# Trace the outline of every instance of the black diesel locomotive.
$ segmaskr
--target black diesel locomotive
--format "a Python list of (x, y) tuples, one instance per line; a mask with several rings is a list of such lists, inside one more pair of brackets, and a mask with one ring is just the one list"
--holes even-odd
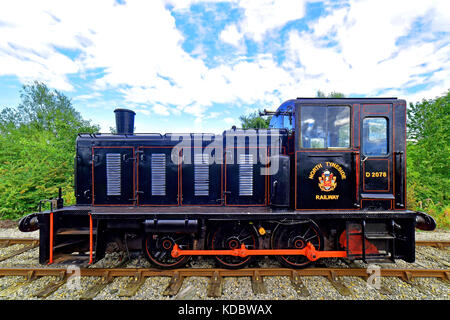
[(76, 206), (64, 206), (61, 196), (51, 201), (51, 210), (25, 216), (18, 225), (21, 231), (40, 230), (40, 263), (53, 263), (58, 256), (76, 253), (86, 255), (90, 263), (100, 260), (111, 247), (129, 251), (141, 251), (152, 264), (160, 268), (175, 268), (184, 265), (192, 255), (213, 255), (221, 267), (240, 268), (246, 265), (256, 256), (275, 256), (287, 267), (304, 267), (319, 259), (336, 257), (369, 261), (415, 260), (415, 228), (434, 231), (435, 221), (428, 214), (406, 210), (406, 101), (394, 98), (299, 98), (285, 102), (274, 112), (264, 112), (272, 115), (269, 129), (243, 130), (234, 127), (221, 135), (207, 134), (133, 134), (135, 112), (125, 109), (115, 109), (117, 134), (79, 134), (76, 144), (75, 171)]

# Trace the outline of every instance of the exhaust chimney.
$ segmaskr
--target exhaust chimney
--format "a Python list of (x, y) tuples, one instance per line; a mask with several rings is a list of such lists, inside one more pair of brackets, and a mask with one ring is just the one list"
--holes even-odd
[(115, 112), (116, 122), (116, 128), (117, 134), (127, 134), (132, 135), (134, 132), (134, 122), (135, 112), (131, 110), (127, 109), (115, 109), (114, 112)]

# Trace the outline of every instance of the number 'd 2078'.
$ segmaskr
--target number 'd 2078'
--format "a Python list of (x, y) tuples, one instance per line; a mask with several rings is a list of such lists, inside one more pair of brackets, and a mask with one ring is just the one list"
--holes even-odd
[(379, 172), (366, 172), (365, 174), (366, 178), (383, 178), (387, 177), (387, 173), (385, 172), (381, 172), (381, 171)]

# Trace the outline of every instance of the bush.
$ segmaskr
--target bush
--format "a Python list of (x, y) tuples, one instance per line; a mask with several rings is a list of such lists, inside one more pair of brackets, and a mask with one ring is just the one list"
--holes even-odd
[(45, 84), (35, 82), (32, 84), (24, 86), (21, 93), (21, 104), (16, 108), (4, 108), (0, 114), (0, 216), (5, 219), (17, 219), (24, 215), (37, 210), (39, 201), (57, 196), (58, 188), (61, 187), (66, 204), (73, 204), (75, 200), (73, 189), (73, 168), (75, 152), (75, 142), (78, 132), (98, 132), (99, 127), (83, 120), (81, 116), (73, 107), (69, 99), (59, 92), (48, 89)]
[(450, 90), (444, 96), (429, 100), (424, 100), (415, 104), (410, 104), (408, 111), (408, 136), (409, 140), (407, 146), (407, 169), (408, 207), (411, 209), (422, 210), (434, 216), (438, 223), (439, 228), (450, 228), (450, 219), (449, 215), (450, 209), (449, 189), (450, 183)]

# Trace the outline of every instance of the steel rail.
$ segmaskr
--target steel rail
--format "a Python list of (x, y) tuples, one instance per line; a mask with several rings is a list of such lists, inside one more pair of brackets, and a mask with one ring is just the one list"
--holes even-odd
[(446, 247), (450, 246), (450, 241), (446, 241), (442, 240), (443, 241), (437, 240), (427, 240), (425, 241), (416, 241), (416, 246), (429, 246), (436, 247), (440, 249), (442, 249), (445, 247)]
[[(327, 277), (352, 276), (365, 277), (369, 276), (367, 268), (314, 268), (300, 269), (278, 268), (253, 268), (232, 270), (232, 269), (201, 268), (164, 270), (140, 268), (118, 268), (114, 269), (104, 268), (80, 268), (78, 274), (82, 277), (106, 277), (110, 278), (119, 277), (153, 277), (157, 276), (164, 277), (172, 277), (176, 275), (183, 277), (212, 277), (218, 275), (224, 277), (253, 277), (256, 272), (260, 276), (323, 276)], [(425, 277), (440, 278), (446, 280), (450, 280), (450, 269), (388, 269), (380, 268), (380, 277), (399, 277), (405, 279), (410, 279), (418, 277)], [(62, 268), (0, 268), (0, 276), (31, 276), (35, 277), (50, 276), (60, 276), (63, 274), (71, 275), (72, 269), (70, 272)]]
[(0, 248), (3, 247), (19, 244), (28, 244), (39, 243), (39, 239), (35, 238), (0, 238)]

